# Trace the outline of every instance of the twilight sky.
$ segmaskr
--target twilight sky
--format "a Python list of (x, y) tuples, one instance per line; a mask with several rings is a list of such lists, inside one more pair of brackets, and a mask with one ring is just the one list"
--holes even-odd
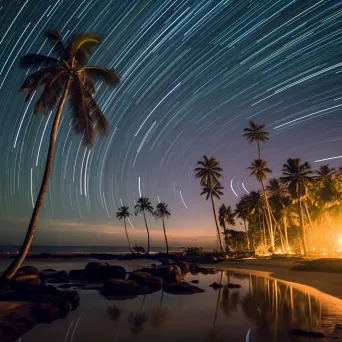
[[(192, 172), (197, 160), (204, 154), (213, 155), (218, 158), (224, 170), (225, 203), (234, 205), (237, 199), (231, 188), (239, 195), (259, 186), (246, 169), (257, 154), (256, 146), (248, 145), (241, 136), (250, 119), (266, 125), (271, 141), (262, 147), (262, 155), (276, 175), (287, 158), (299, 156), (316, 168), (323, 163), (318, 160), (342, 155), (342, 26), (342, 4), (336, 0), (261, 1), (233, 0), (82, 0), (0, 0), (0, 147), (2, 155), (0, 167), (0, 245), (20, 244), (23, 240), (42, 177), (53, 113), (47, 116), (33, 115), (34, 99), (25, 105), (25, 96), (17, 92), (27, 73), (18, 66), (19, 58), (27, 53), (50, 54), (51, 48), (42, 35), (47, 28), (59, 28), (66, 40), (75, 32), (95, 30), (104, 38), (89, 63), (120, 69), (123, 84), (117, 91), (99, 87), (96, 98), (110, 122), (110, 134), (106, 137), (100, 137), (94, 147), (86, 149), (70, 127), (71, 117), (66, 106), (58, 135), (53, 173), (38, 226), (34, 244), (101, 245), (126, 245), (123, 226), (114, 216), (121, 202), (133, 210), (134, 202), (141, 194), (149, 197), (154, 205), (160, 200), (168, 203), (172, 214), (167, 223), (171, 246), (190, 245), (215, 246), (215, 230), (210, 203), (200, 196), (200, 187)], [(129, 232), (134, 243), (147, 244), (142, 217), (132, 216)], [(150, 217), (152, 245), (163, 245), (161, 224)], [(340, 165), (341, 157), (327, 161), (334, 166)]]

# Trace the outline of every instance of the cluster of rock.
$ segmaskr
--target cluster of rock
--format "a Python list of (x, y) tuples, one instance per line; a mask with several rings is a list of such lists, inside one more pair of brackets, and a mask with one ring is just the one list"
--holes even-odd
[(11, 280), (5, 281), (0, 284), (0, 301), (2, 305), (0, 313), (0, 341), (7, 341), (16, 339), (34, 326), (39, 323), (48, 323), (54, 320), (65, 316), (71, 311), (76, 309), (79, 303), (80, 297), (78, 291), (63, 291), (52, 285), (45, 285), (43, 274), (38, 271), (35, 267), (26, 266), (19, 269), (15, 276)]

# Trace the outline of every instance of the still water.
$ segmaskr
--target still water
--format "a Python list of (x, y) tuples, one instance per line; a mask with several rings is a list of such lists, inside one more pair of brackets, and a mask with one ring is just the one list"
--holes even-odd
[[(151, 342), (178, 341), (251, 341), (273, 342), (298, 341), (318, 341), (308, 338), (297, 338), (289, 333), (292, 329), (297, 328), (324, 332), (331, 336), (335, 324), (342, 322), (342, 307), (293, 288), (278, 281), (250, 275), (240, 275), (225, 271), (212, 275), (187, 275), (185, 281), (200, 280), (198, 286), (206, 290), (205, 293), (190, 295), (171, 295), (162, 291), (128, 300), (108, 300), (94, 290), (80, 290), (81, 298), (80, 307), (65, 318), (46, 325), (40, 324), (23, 336), (19, 342), (115, 342), (120, 341), (130, 342), (147, 341)], [(214, 282), (221, 283), (225, 287), (214, 291), (209, 285)], [(237, 289), (230, 289), (225, 286), (229, 283), (237, 283), (243, 287)], [(330, 342), (330, 338), (318, 340)]]

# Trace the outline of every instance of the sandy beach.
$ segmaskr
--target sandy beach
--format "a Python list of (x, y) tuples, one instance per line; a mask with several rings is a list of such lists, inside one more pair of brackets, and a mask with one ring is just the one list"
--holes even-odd
[(238, 273), (246, 273), (279, 280), (285, 282), (289, 282), (293, 286), (301, 290), (317, 296), (328, 295), (329, 297), (338, 299), (342, 305), (342, 274), (338, 273), (323, 272), (297, 271), (291, 269), (299, 264), (297, 260), (283, 259), (271, 259), (267, 260), (249, 259), (239, 261), (225, 261), (215, 265), (212, 264), (204, 265), (204, 267), (220, 269), (221, 270), (235, 271)]

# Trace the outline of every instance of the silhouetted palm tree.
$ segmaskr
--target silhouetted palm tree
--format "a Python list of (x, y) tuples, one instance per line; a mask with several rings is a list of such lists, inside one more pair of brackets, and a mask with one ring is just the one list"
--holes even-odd
[(167, 254), (169, 254), (169, 248), (168, 243), (165, 226), (164, 218), (167, 218), (172, 215), (171, 214), (166, 203), (162, 202), (157, 204), (156, 211), (154, 212), (154, 216), (157, 218), (161, 218), (162, 220), (165, 239), (166, 244)]
[(219, 215), (218, 219), (221, 227), (226, 228), (226, 224), (228, 225), (235, 226), (235, 221), (234, 217), (235, 215), (232, 210), (232, 208), (230, 205), (226, 206), (225, 204), (222, 204), (219, 209)]
[(29, 101), (39, 88), (44, 87), (34, 107), (34, 113), (46, 113), (58, 106), (51, 129), (49, 146), (42, 183), (36, 201), (25, 239), (19, 252), (9, 267), (4, 273), (2, 278), (12, 278), (24, 260), (31, 245), (43, 202), (52, 168), (56, 139), (60, 121), (65, 102), (68, 97), (72, 110), (73, 123), (76, 133), (83, 135), (84, 144), (94, 144), (96, 132), (105, 133), (107, 129), (108, 123), (106, 118), (93, 97), (95, 90), (95, 82), (100, 81), (111, 87), (117, 87), (121, 81), (116, 71), (97, 66), (87, 66), (89, 57), (101, 40), (95, 33), (90, 33), (75, 34), (66, 46), (63, 42), (59, 32), (51, 30), (47, 32), (47, 39), (53, 46), (53, 51), (57, 58), (36, 54), (30, 54), (23, 57), (20, 65), (25, 68), (33, 68), (44, 67), (27, 77), (21, 87), (19, 92), (29, 92), (25, 101)]
[(125, 206), (120, 206), (122, 207), (118, 208), (118, 213), (117, 211), (116, 216), (119, 220), (123, 219), (124, 221), (125, 231), (127, 239), (130, 252), (133, 254), (132, 248), (131, 247), (129, 238), (127, 230), (126, 218), (129, 218), (130, 214), (128, 210), (129, 210), (129, 208)]
[[(223, 194), (222, 190), (225, 188), (218, 183), (217, 183), (210, 187), (203, 187), (203, 190), (200, 195), (206, 195), (206, 200), (211, 199), (212, 203), (213, 210), (214, 214), (215, 221), (217, 228), (218, 234), (220, 234), (217, 221), (215, 205), (214, 202), (213, 197), (216, 197), (218, 200)], [(225, 250), (223, 248), (222, 240), (220, 235), (218, 235), (218, 239), (220, 244), (221, 250)]]
[(146, 219), (146, 213), (153, 215), (154, 210), (148, 197), (140, 197), (137, 201), (136, 205), (135, 206), (135, 214), (142, 213), (144, 217), (145, 225), (147, 233), (148, 239), (148, 246), (146, 254), (149, 254), (150, 250), (150, 238), (149, 231)]
[(275, 244), (274, 241), (274, 232), (272, 222), (271, 211), (267, 195), (265, 190), (264, 181), (266, 178), (266, 174), (272, 172), (272, 170), (267, 167), (267, 162), (264, 160), (260, 159), (256, 159), (251, 165), (248, 169), (252, 170), (251, 175), (255, 176), (260, 183), (261, 185), (265, 203), (268, 220), (269, 231), (270, 235), (270, 240), (272, 251), (274, 251)]
[(257, 142), (258, 150), (258, 159), (261, 159), (260, 144), (260, 142), (264, 143), (269, 140), (268, 136), (270, 136), (268, 132), (264, 130), (265, 126), (266, 125), (259, 125), (254, 122), (255, 121), (250, 121), (250, 127), (244, 129), (244, 132), (243, 137), (250, 143)]
[(312, 179), (312, 173), (311, 167), (308, 162), (301, 163), (299, 158), (289, 158), (285, 164), (283, 164), (282, 173), (280, 179), (283, 183), (287, 185), (289, 192), (293, 199), (296, 199), (298, 204), (298, 213), (300, 218), (300, 222), (303, 244), (304, 250), (304, 254), (307, 255), (306, 235), (305, 231), (303, 215), (302, 208), (302, 202), (303, 198), (307, 195), (308, 189), (308, 185)]
[(213, 157), (208, 158), (205, 154), (202, 161), (197, 162), (198, 167), (195, 169), (196, 173), (195, 177), (200, 179), (200, 183), (203, 188), (202, 194), (207, 194), (206, 200), (211, 199), (215, 222), (217, 230), (217, 234), (219, 241), (221, 249), (223, 250), (223, 246), (220, 232), (217, 220), (216, 211), (214, 202), (213, 197), (220, 199), (220, 195), (223, 195), (223, 188), (218, 180), (223, 177), (222, 173), (223, 169), (219, 166), (219, 162)]

